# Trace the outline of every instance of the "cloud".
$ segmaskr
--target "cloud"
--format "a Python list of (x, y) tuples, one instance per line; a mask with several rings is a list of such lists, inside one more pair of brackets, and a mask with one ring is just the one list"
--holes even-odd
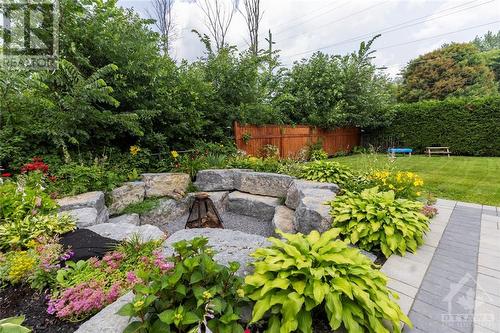
[[(361, 39), (349, 40), (364, 34), (367, 40), (379, 30), (394, 26), (395, 31), (385, 32), (374, 44), (374, 48), (382, 48), (381, 52), (376, 52), (376, 65), (388, 67), (388, 72), (392, 77), (411, 59), (421, 54), (432, 50), (447, 42), (458, 41), (468, 41), (494, 27), (490, 26), (436, 38), (430, 38), (436, 35), (477, 25), (500, 19), (500, 9), (497, 0), (458, 1), (454, 0), (285, 0), (260, 0), (264, 13), (260, 28), (260, 48), (267, 48), (266, 38), (269, 28), (273, 33), (274, 47), (281, 50), (283, 64), (290, 64), (295, 60), (310, 56), (314, 52), (302, 53), (306, 51), (320, 49), (324, 52), (336, 54), (345, 54), (357, 50)], [(190, 30), (194, 28), (203, 33), (209, 33), (204, 24), (204, 17), (198, 5), (192, 0), (177, 0), (174, 9), (179, 37), (174, 44), (174, 56), (179, 59), (195, 60), (204, 54), (204, 46)], [(245, 49), (248, 34), (244, 19), (240, 13), (235, 13), (228, 35), (229, 43)], [(148, 7), (148, 1), (120, 0), (121, 4), (141, 3), (140, 8)], [(390, 46), (418, 39), (426, 40), (395, 47)], [(403, 28), (402, 23), (422, 17), (425, 19), (410, 22), (411, 26)], [(452, 12), (464, 8), (470, 9), (452, 14)], [(436, 19), (427, 22), (417, 23), (430, 18)], [(229, 4), (231, 0), (222, 0)], [(445, 14), (450, 15), (436, 18)], [(453, 7), (457, 9), (448, 10)]]

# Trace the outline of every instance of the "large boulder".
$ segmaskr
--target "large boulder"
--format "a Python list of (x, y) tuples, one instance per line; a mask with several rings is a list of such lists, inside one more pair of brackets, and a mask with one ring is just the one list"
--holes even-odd
[(116, 224), (122, 223), (126, 223), (136, 225), (140, 225), (140, 218), (139, 214), (133, 213), (131, 214), (126, 214), (115, 217), (109, 219), (109, 223), (118, 223)]
[(89, 192), (73, 196), (65, 197), (57, 200), (57, 203), (60, 207), (60, 211), (66, 211), (83, 208), (93, 208), (100, 213), (104, 209), (105, 205), (105, 196), (103, 192), (99, 191)]
[(217, 229), (205, 228), (203, 229), (187, 229), (181, 230), (175, 233), (168, 238), (165, 243), (165, 253), (171, 256), (174, 252), (172, 245), (177, 242), (183, 240), (189, 240), (201, 236), (208, 238), (208, 243), (216, 251), (215, 260), (221, 264), (226, 265), (230, 262), (236, 261), (240, 263), (240, 268), (237, 275), (244, 276), (250, 273), (252, 268), (247, 265), (254, 260), (250, 256), (256, 249), (271, 245), (264, 237), (256, 235), (248, 234), (238, 231), (226, 229)]
[(274, 229), (278, 229), (286, 233), (294, 233), (296, 232), (294, 224), (294, 217), (295, 211), (285, 206), (281, 205), (275, 208), (275, 213), (273, 218), (272, 223)]
[(131, 204), (141, 202), (144, 200), (145, 194), (145, 183), (138, 181), (136, 182), (129, 182), (111, 191), (110, 196), (111, 204), (109, 210), (112, 215), (121, 213), (125, 208)]
[(295, 212), (294, 221), (295, 229), (299, 232), (306, 234), (313, 230), (317, 230), (321, 232), (328, 230), (331, 226), (331, 217), (329, 214), (330, 208), (326, 203), (335, 197), (335, 192), (327, 189), (307, 189), (303, 191), (303, 196), (300, 200), (300, 202)]
[(145, 184), (145, 196), (149, 198), (150, 197), (161, 197), (168, 196), (174, 198), (180, 199), (185, 195), (191, 180), (189, 175), (184, 173), (146, 173), (142, 175), (142, 179)]
[(288, 189), (294, 178), (291, 176), (273, 173), (255, 172), (240, 172), (238, 177), (235, 180), (236, 190), (253, 194), (282, 198), (286, 197)]
[(131, 302), (135, 295), (131, 292), (128, 293), (120, 297), (113, 303), (106, 307), (81, 325), (74, 333), (94, 333), (98, 332), (103, 333), (122, 333), (129, 324), (129, 317), (123, 316), (117, 314), (118, 310), (126, 304)]
[(194, 184), (198, 190), (203, 191), (232, 191), (236, 189), (236, 181), (239, 177), (242, 172), (246, 172), (251, 170), (241, 169), (210, 169), (206, 170), (198, 171)]
[(120, 241), (127, 239), (129, 239), (134, 235), (138, 235), (142, 241), (155, 240), (165, 237), (165, 233), (157, 227), (150, 225), (143, 225), (139, 226), (127, 223), (107, 223), (103, 224), (100, 224), (88, 227), (88, 229), (104, 237), (105, 237)]
[(327, 183), (319, 182), (304, 180), (294, 179), (289, 188), (287, 194), (285, 204), (289, 207), (296, 210), (300, 203), (300, 201), (305, 195), (304, 190), (312, 190), (306, 192), (310, 193), (316, 189), (326, 189), (331, 191), (337, 194), (340, 189), (336, 184), (332, 183)]
[(256, 195), (236, 191), (230, 193), (228, 196), (228, 211), (234, 212), (242, 215), (251, 216), (263, 220), (271, 221), (274, 215), (275, 209), (280, 203), (278, 198)]
[(152, 210), (146, 213), (140, 215), (140, 224), (149, 224), (154, 225), (159, 227), (163, 230), (167, 230), (169, 224), (177, 220), (188, 213), (190, 205), (192, 201), (192, 197), (188, 196), (179, 200), (168, 198), (164, 198), (160, 199), (158, 205)]
[(67, 214), (71, 216), (75, 221), (78, 228), (83, 228), (98, 224), (107, 222), (109, 217), (108, 212), (106, 208), (102, 209), (99, 213), (95, 208), (91, 207), (86, 207), (82, 208), (76, 209), (60, 212), (59, 215)]

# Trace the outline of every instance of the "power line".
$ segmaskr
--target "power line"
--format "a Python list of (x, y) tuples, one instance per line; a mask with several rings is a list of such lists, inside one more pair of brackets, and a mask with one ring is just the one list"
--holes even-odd
[[(454, 12), (442, 15), (436, 17), (432, 17), (439, 13), (445, 12), (456, 8), (469, 5), (472, 3), (479, 1), (480, 0), (475, 0), (464, 4), (445, 9), (431, 15), (427, 15), (400, 23), (396, 25), (386, 27), (382, 29), (353, 37), (345, 40), (322, 47), (315, 49), (311, 49), (306, 51), (300, 52), (284, 57), (285, 58), (291, 58), (295, 56), (305, 54), (322, 50), (335, 46), (349, 43), (371, 37), (379, 33), (389, 33), (400, 30), (434, 20), (458, 13), (464, 11), (490, 3), (496, 0), (491, 0), (469, 7), (454, 11)], [(429, 19), (417, 22), (410, 24), (406, 24), (408, 23), (420, 20), (427, 17), (431, 17)]]
[[(363, 9), (359, 11), (354, 12), (350, 14), (335, 20), (327, 23), (321, 26), (314, 28), (316, 29), (320, 29), (345, 20), (352, 17), (367, 11), (375, 7), (385, 4), (389, 2), (390, 1), (386, 0), (384, 1), (376, 4)], [(287, 37), (280, 40), (281, 41), (289, 40), (289, 39), (297, 37), (299, 35), (294, 35)]]
[[(279, 24), (278, 24), (273, 28), (276, 28), (284, 25), (288, 25), (292, 22), (297, 21), (309, 16), (314, 13), (318, 12), (322, 12), (324, 9), (328, 7), (327, 5), (326, 7), (318, 8), (318, 9), (313, 11), (308, 14), (298, 18), (294, 19), (293, 19), (290, 21), (283, 22)], [(337, 9), (344, 6), (344, 5), (349, 3), (349, 1), (344, 4), (343, 5), (334, 7), (333, 9), (326, 12), (330, 12), (335, 9)], [(311, 17), (313, 18), (324, 15), (326, 13), (322, 13), (321, 15)], [(283, 31), (283, 29), (280, 30)], [(280, 32), (275, 32), (278, 33)]]
[(494, 21), (487, 23), (483, 24), (465, 28), (458, 30), (446, 33), (436, 35), (428, 37), (402, 43), (390, 45), (385, 47), (378, 48), (377, 50), (379, 50), (391, 48), (405, 45), (417, 42), (435, 38), (444, 36), (464, 31), (470, 30), (481, 27), (486, 26), (497, 23), (500, 23), (500, 20), (496, 20), (498, 21)]
[[(380, 50), (396, 47), (402, 46), (422, 41), (436, 38), (456, 33), (474, 29), (477, 28), (494, 24), (496, 23), (500, 23), (500, 20), (496, 20), (498, 21), (494, 21), (479, 25), (469, 27), (449, 32), (441, 34), (431, 36), (406, 42), (391, 45), (383, 47), (377, 48), (377, 51)], [(292, 63), (287, 63), (289, 64), (285, 64), (282, 66), (289, 66), (294, 64)], [(425, 61), (430, 59), (424, 59), (420, 61)]]
[[(301, 22), (298, 24), (293, 26), (293, 28), (295, 28), (299, 26), (301, 26), (308, 22), (321, 16), (323, 16), (333, 11), (341, 8), (350, 3), (349, 0), (341, 5), (333, 8), (325, 12), (323, 12), (320, 14), (312, 17), (306, 20)], [(287, 31), (289, 29), (287, 28), (288, 29), (283, 29), (279, 30), (273, 34), (280, 34)], [(288, 22), (286, 23), (290, 23), (292, 22)]]

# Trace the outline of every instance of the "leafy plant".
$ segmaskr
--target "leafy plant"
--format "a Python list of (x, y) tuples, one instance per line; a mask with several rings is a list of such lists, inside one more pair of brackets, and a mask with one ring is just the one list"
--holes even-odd
[(22, 219), (6, 221), (0, 225), (0, 249), (6, 250), (20, 248), (26, 248), (30, 242), (35, 240), (41, 236), (51, 237), (71, 231), (75, 229), (76, 225), (74, 221), (69, 215), (65, 214), (58, 216), (58, 214), (53, 214), (49, 215), (43, 215), (27, 216)]
[(351, 179), (355, 177), (351, 169), (348, 167), (333, 161), (313, 161), (315, 162), (308, 163), (303, 166), (302, 171), (300, 175), (301, 178), (314, 181), (335, 183), (341, 187), (347, 183)]
[(4, 318), (5, 319), (0, 319), (0, 333), (28, 333), (32, 330), (23, 326), (22, 325), (25, 319), (25, 318), (24, 314), (23, 316)]
[(119, 314), (139, 319), (131, 322), (127, 328), (126, 332), (156, 332), (160, 330), (167, 332), (187, 332), (204, 326), (215, 333), (243, 333), (243, 328), (237, 322), (240, 318), (240, 303), (244, 300), (241, 296), (242, 279), (235, 275), (239, 267), (237, 262), (230, 263), (228, 268), (217, 263), (213, 259), (214, 253), (211, 248), (207, 247), (208, 239), (201, 237), (197, 237), (190, 241), (181, 241), (174, 244), (176, 254), (173, 258), (169, 270), (161, 272), (155, 271), (146, 271), (138, 272), (138, 276), (144, 282), (134, 286), (135, 299), (119, 309)]
[(129, 205), (124, 209), (122, 213), (125, 214), (131, 214), (135, 213), (140, 215), (151, 211), (156, 208), (159, 204), (161, 199), (159, 198), (145, 198), (142, 202), (134, 203)]
[(262, 147), (260, 152), (262, 157), (267, 158), (279, 158), (280, 154), (279, 147), (276, 146), (271, 144), (267, 144)]
[[(269, 314), (267, 333), (312, 332), (312, 313), (319, 312), (326, 314), (330, 326), (334, 331), (343, 326), (350, 332), (400, 332), (400, 321), (411, 325), (409, 320), (396, 303), (390, 299), (391, 293), (387, 287), (387, 278), (372, 264), (371, 260), (360, 253), (358, 249), (349, 247), (348, 242), (337, 239), (342, 229), (334, 228), (322, 234), (314, 230), (307, 236), (300, 234), (288, 234), (277, 231), (284, 239), (269, 238), (272, 246), (256, 250), (252, 256), (257, 259), (253, 264), (255, 272), (244, 280), (247, 285), (246, 295), (256, 302), (252, 314), (252, 322), (259, 321)], [(390, 327), (386, 328), (385, 322), (390, 323)]]
[(378, 186), (381, 191), (387, 191), (391, 190), (394, 191), (397, 198), (416, 199), (421, 196), (422, 187), (424, 183), (422, 179), (416, 174), (412, 172), (380, 170), (371, 173), (368, 177), (370, 179)]
[(134, 270), (154, 271), (163, 272), (169, 267), (159, 249), (163, 240), (143, 242), (137, 236), (123, 242), (113, 251), (106, 253), (102, 259), (92, 258), (88, 260), (81, 260), (77, 262), (67, 261), (65, 267), (57, 272), (56, 282), (53, 286), (48, 305), (48, 312), (66, 320), (75, 321), (82, 320), (101, 310), (105, 306), (113, 302), (140, 280), (136, 277)]
[(30, 172), (29, 174), (17, 176), (17, 182), (7, 181), (0, 183), (0, 224), (10, 221), (22, 220), (24, 218), (38, 214), (49, 214), (57, 211), (57, 205), (44, 190), (45, 183), (43, 174), (38, 172)]
[(429, 219), (420, 212), (423, 205), (419, 202), (403, 199), (396, 199), (394, 191), (380, 192), (378, 187), (364, 190), (360, 193), (347, 193), (334, 199), (330, 202), (333, 227), (340, 228), (341, 233), (351, 244), (356, 244), (361, 248), (368, 251), (374, 248), (379, 248), (387, 258), (393, 253), (404, 255), (407, 251), (414, 252), (423, 242), (423, 236), (429, 229)]

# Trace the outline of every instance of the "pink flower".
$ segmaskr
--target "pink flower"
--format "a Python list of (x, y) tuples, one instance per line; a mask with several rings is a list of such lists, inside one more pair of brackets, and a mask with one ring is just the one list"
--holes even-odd
[(130, 271), (126, 273), (126, 277), (127, 281), (131, 284), (136, 284), (141, 282), (141, 281), (133, 271)]
[(250, 329), (246, 328), (248, 329), (245, 329), (244, 333), (251, 333)]

